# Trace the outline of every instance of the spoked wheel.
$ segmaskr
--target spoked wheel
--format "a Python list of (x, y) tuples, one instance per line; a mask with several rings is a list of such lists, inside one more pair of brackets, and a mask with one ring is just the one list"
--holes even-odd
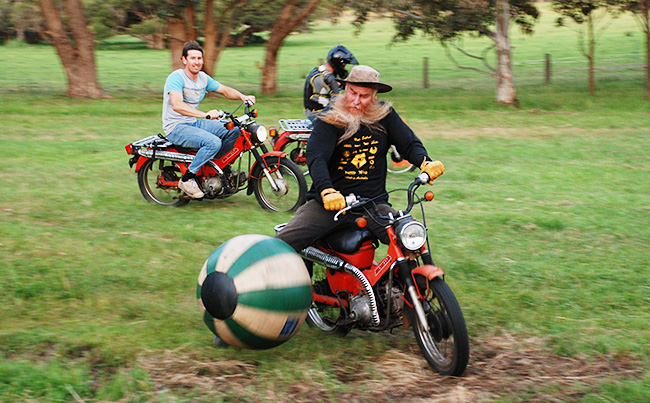
[(182, 195), (185, 194), (177, 187), (178, 181), (181, 177), (180, 170), (174, 162), (154, 159), (148, 159), (142, 166), (138, 173), (138, 183), (142, 194), (146, 200), (168, 206), (181, 206), (186, 204), (190, 201)]
[[(257, 165), (254, 176), (260, 178), (254, 182), (254, 192), (259, 204), (266, 209), (285, 212), (294, 211), (301, 205), (305, 203), (307, 188), (306, 181), (302, 172), (294, 163), (285, 158), (281, 159), (278, 157), (266, 157), (266, 164), (270, 172), (270, 178), (265, 175), (261, 166)], [(273, 180), (276, 187), (275, 190), (270, 181)]]
[[(425, 314), (429, 327), (429, 332), (427, 332), (412, 308), (408, 309), (415, 336), (422, 353), (430, 366), (438, 372), (445, 375), (458, 376), (464, 372), (469, 360), (469, 339), (464, 318), (460, 307), (453, 293), (447, 284), (439, 276), (428, 282), (429, 290), (420, 287), (420, 292), (426, 297), (422, 302)], [(423, 284), (427, 281), (423, 278), (418, 278), (418, 284)]]
[(387, 171), (393, 173), (402, 173), (409, 172), (415, 169), (415, 166), (411, 164), (400, 155), (397, 151), (394, 146), (392, 146), (387, 154)]
[[(315, 327), (325, 332), (331, 332), (343, 336), (350, 332), (352, 327), (348, 325), (344, 326), (336, 325), (336, 321), (343, 312), (340, 308), (320, 303), (313, 302), (312, 307), (309, 311), (306, 320), (307, 324), (311, 327)], [(320, 266), (315, 266), (312, 278), (314, 291), (319, 294), (328, 295), (333, 295), (327, 283), (325, 269)]]

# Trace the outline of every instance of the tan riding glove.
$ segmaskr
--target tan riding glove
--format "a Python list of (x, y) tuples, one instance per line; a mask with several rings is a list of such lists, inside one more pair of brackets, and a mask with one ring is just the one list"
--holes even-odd
[(337, 211), (342, 209), (346, 207), (346, 202), (344, 196), (338, 191), (333, 188), (327, 188), (322, 191), (321, 195), (323, 202), (324, 208), (329, 211)]
[(425, 160), (422, 164), (420, 168), (422, 172), (426, 172), (430, 178), (429, 184), (432, 185), (434, 180), (435, 179), (444, 173), (445, 169), (443, 164), (439, 161), (427, 161)]

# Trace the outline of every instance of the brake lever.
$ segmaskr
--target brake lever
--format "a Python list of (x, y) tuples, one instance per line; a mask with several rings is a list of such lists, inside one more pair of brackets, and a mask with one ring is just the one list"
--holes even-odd
[(344, 208), (340, 210), (336, 213), (334, 217), (334, 221), (338, 221), (340, 215), (344, 214), (349, 210), (353, 208), (357, 204), (361, 201), (355, 196), (357, 195), (351, 194), (347, 196), (346, 195), (345, 199), (347, 207)]

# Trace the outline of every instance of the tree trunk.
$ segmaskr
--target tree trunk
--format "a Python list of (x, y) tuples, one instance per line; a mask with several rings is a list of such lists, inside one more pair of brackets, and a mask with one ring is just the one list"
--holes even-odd
[(254, 29), (250, 27), (249, 27), (239, 34), (236, 39), (234, 45), (238, 47), (242, 47), (245, 46), (246, 40), (254, 31)]
[[(217, 62), (220, 54), (226, 47), (230, 40), (230, 32), (237, 13), (246, 1), (234, 0), (226, 3), (216, 22), (214, 19), (214, 0), (206, 0), (205, 7), (205, 20), (204, 35), (205, 39), (204, 48), (204, 71), (211, 76), (214, 75)], [(216, 27), (220, 27), (219, 32)]]
[(509, 39), (509, 33), (510, 9), (508, 0), (497, 0), (496, 7), (496, 41), (497, 63), (497, 101), (502, 104), (507, 105), (517, 105), (515, 85), (514, 87), (514, 77), (512, 69), (511, 54), (511, 47)]
[(646, 58), (646, 82), (645, 95), (647, 99), (650, 99), (650, 0), (647, 0), (640, 3), (641, 12), (642, 18), (642, 25), (645, 36)]
[(590, 95), (595, 95), (596, 91), (595, 84), (595, 52), (596, 42), (594, 28), (594, 20), (591, 12), (587, 19), (588, 41), (588, 48), (586, 56), (588, 60), (588, 81), (589, 91)]
[(69, 97), (88, 98), (97, 98), (107, 96), (100, 88), (97, 78), (94, 54), (94, 37), (87, 27), (87, 23), (82, 4), (80, 0), (64, 0), (63, 3), (67, 26), (63, 21), (54, 0), (38, 0), (45, 21), (46, 29), (44, 35), (50, 43), (54, 46), (61, 61), (68, 81), (68, 93)]
[(184, 43), (188, 41), (188, 33), (186, 32), (185, 25), (182, 19), (170, 17), (167, 21), (167, 36), (171, 55), (172, 67), (172, 71), (183, 67), (181, 59)]
[(298, 0), (287, 0), (276, 21), (273, 27), (268, 41), (266, 46), (265, 57), (265, 63), (262, 72), (262, 82), (261, 89), (263, 94), (271, 95), (277, 93), (277, 59), (280, 48), (284, 40), (317, 6), (320, 0), (311, 0), (302, 10), (296, 10), (297, 6)]

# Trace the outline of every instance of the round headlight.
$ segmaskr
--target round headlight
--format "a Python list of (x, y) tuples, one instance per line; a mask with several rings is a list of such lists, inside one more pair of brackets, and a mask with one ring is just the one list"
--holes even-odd
[(424, 244), (426, 240), (426, 230), (423, 224), (419, 222), (415, 221), (411, 221), (400, 226), (398, 236), (400, 243), (407, 249), (412, 251), (419, 250)]
[(267, 138), (268, 132), (267, 134), (267, 130), (264, 125), (260, 125), (259, 127), (258, 125), (256, 132), (256, 136), (258, 140), (260, 143), (264, 142)]

